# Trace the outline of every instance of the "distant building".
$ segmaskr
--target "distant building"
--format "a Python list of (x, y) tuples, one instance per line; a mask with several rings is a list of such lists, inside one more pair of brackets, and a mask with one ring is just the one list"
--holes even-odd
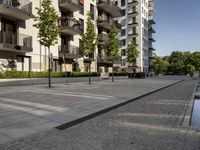
[(154, 14), (154, 1), (152, 0), (116, 0), (116, 4), (121, 8), (123, 16), (118, 18), (118, 22), (122, 25), (121, 32), (119, 35), (121, 42), (122, 45), (121, 50), (121, 64), (117, 64), (121, 69), (126, 70), (129, 65), (127, 61), (126, 60), (127, 56), (126, 55), (126, 50), (128, 46), (131, 41), (134, 41), (137, 46), (140, 53), (138, 58), (137, 60), (137, 64), (138, 68), (137, 71), (142, 71), (146, 73), (153, 72), (152, 67), (152, 52), (155, 50), (152, 43), (155, 42), (155, 41), (152, 35), (155, 31), (153, 28), (153, 24), (155, 24), (155, 22), (153, 18)]

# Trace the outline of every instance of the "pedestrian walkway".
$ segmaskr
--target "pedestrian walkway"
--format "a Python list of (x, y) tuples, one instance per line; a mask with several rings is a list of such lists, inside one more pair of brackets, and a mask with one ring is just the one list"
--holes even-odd
[(124, 102), (167, 86), (177, 82), (179, 80), (160, 80), (143, 79), (141, 80), (119, 80), (113, 83), (110, 81), (104, 81), (87, 85), (89, 84), (84, 82), (69, 84), (70, 85), (62, 84), (55, 84), (53, 88), (48, 88), (44, 85), (5, 87), (0, 87), (0, 143), (3, 143), (31, 135), (42, 131), (51, 129), (76, 120), (105, 109)]
[[(56, 118), (64, 112), (66, 116), (62, 117), (60, 121), (65, 120), (70, 117), (70, 111), (76, 108), (84, 108), (79, 110), (79, 112), (85, 112), (89, 110), (99, 109), (110, 103), (114, 104), (122, 102), (140, 95), (173, 83), (176, 81), (158, 80), (139, 80), (131, 82), (126, 80), (113, 83), (104, 82), (99, 85), (93, 84), (94, 89), (88, 88), (82, 89), (85, 84), (74, 84), (68, 89), (61, 85), (57, 85), (54, 90), (59, 91), (66, 91), (65, 95), (56, 95), (58, 99), (55, 99), (52, 89), (46, 89), (44, 95), (35, 94), (45, 88), (38, 86), (33, 87), (34, 92), (31, 95), (29, 92), (25, 95), (20, 94), (16, 96), (18, 102), (22, 105), (21, 101), (29, 100), (29, 103), (23, 103), (23, 105), (29, 108), (31, 106), (31, 102), (35, 103), (36, 99), (40, 99), (40, 101), (43, 105), (34, 104), (33, 107), (39, 107), (35, 111), (31, 110), (29, 111), (35, 112), (35, 117), (42, 114), (41, 119), (47, 119), (51, 116), (52, 121), (51, 128), (47, 129), (48, 123), (42, 123), (33, 127), (33, 129), (42, 129), (39, 133), (29, 129), (23, 130), (26, 124), (19, 126), (20, 122), (12, 127), (17, 127), (11, 130), (11, 126), (0, 130), (1, 134), (1, 140), (3, 136), (5, 142), (1, 142), (0, 149), (3, 150), (17, 150), (15, 149), (26, 150), (34, 149), (41, 150), (114, 150), (171, 150), (199, 150), (200, 136), (198, 130), (181, 126), (187, 106), (191, 98), (195, 85), (195, 81), (190, 80), (179, 83), (145, 97), (139, 99), (126, 105), (74, 126), (63, 130), (53, 129), (53, 123), (61, 123)], [(24, 133), (26, 130), (28, 133), (20, 138), (10, 141), (5, 138)], [(87, 96), (80, 99), (80, 96), (76, 100), (73, 91), (82, 93), (80, 95)], [(39, 112), (39, 109), (49, 111), (50, 115)], [(30, 87), (23, 87), (22, 91), (30, 90)], [(33, 124), (39, 122), (32, 119), (28, 118)], [(13, 98), (15, 96), (9, 93), (9, 98)], [(4, 97), (5, 95), (1, 93), (0, 98)], [(12, 99), (8, 104), (13, 104)], [(90, 96), (94, 96), (95, 97), (90, 99)], [(70, 102), (74, 105), (69, 106)], [(74, 87), (78, 88), (74, 91)], [(51, 107), (47, 106), (51, 104)]]

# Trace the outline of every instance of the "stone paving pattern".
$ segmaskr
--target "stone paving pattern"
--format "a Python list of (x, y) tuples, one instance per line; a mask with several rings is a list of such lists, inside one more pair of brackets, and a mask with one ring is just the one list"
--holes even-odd
[(192, 93), (194, 89), (196, 81), (192, 81), (188, 80), (145, 97), (121, 107), (72, 127), (62, 130), (53, 129), (35, 134), (27, 137), (0, 145), (0, 150), (77, 150), (200, 150), (200, 130), (181, 126), (188, 104), (191, 99)]
[(110, 81), (104, 81), (88, 85), (88, 83), (72, 83), (68, 85), (62, 84), (54, 84), (54, 88), (47, 88), (46, 85), (23, 86), (9, 87), (0, 87), (0, 144), (17, 139), (24, 137), (56, 127), (68, 122), (78, 119), (98, 111), (109, 107), (136, 97), (157, 89), (161, 88), (172, 83), (177, 82), (177, 80), (166, 80), (146, 79), (144, 80), (120, 80), (113, 83)]

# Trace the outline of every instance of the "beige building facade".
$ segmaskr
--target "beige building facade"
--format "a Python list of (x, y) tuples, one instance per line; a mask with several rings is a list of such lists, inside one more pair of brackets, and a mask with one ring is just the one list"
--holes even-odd
[[(55, 71), (76, 71), (87, 72), (89, 67), (88, 59), (83, 56), (83, 53), (80, 48), (80, 42), (81, 34), (86, 31), (87, 12), (91, 12), (93, 15), (93, 19), (97, 36), (99, 40), (98, 44), (95, 50), (94, 56), (91, 63), (91, 72), (112, 72), (112, 64), (106, 59), (102, 45), (108, 40), (108, 34), (110, 31), (112, 25), (119, 33), (119, 37), (122, 42), (122, 47), (120, 52), (121, 56), (121, 60), (120, 69), (127, 68), (126, 55), (124, 52), (130, 42), (134, 40), (140, 50), (140, 54), (137, 60), (137, 64), (140, 68), (139, 71), (150, 72), (152, 64), (152, 52), (154, 49), (152, 43), (154, 40), (152, 34), (155, 32), (152, 25), (156, 22), (153, 21), (153, 10), (154, 4), (153, 0), (52, 0), (53, 5), (60, 17), (60, 21), (61, 31), (59, 37), (58, 44), (51, 47), (52, 65), (52, 69)], [(0, 0), (0, 68), (11, 66), (19, 71), (46, 71), (48, 68), (48, 50), (39, 44), (37, 35), (39, 30), (32, 26), (34, 25), (33, 15), (37, 15), (36, 7), (41, 8), (41, 0)]]
[[(83, 54), (80, 49), (80, 35), (86, 30), (87, 12), (92, 12), (96, 32), (100, 40), (105, 40), (104, 37), (99, 37), (103, 34), (107, 35), (112, 24), (116, 25), (112, 18), (120, 15), (120, 9), (116, 6), (112, 0), (53, 0), (52, 2), (54, 7), (58, 13), (60, 17), (61, 32), (59, 36), (58, 44), (51, 47), (52, 67), (54, 71), (76, 71), (87, 72), (89, 64), (87, 58), (83, 57)], [(48, 53), (47, 49), (39, 44), (37, 35), (39, 31), (33, 27), (34, 22), (33, 15), (37, 15), (36, 7), (41, 8), (41, 0), (0, 0), (0, 68), (11, 66), (19, 71), (45, 71), (48, 67)], [(95, 50), (94, 59), (92, 59), (91, 70), (93, 72), (99, 71), (108, 73), (110, 65), (107, 60), (103, 59), (104, 56), (99, 44)], [(13, 66), (11, 62), (15, 62)], [(120, 29), (119, 25), (117, 28)], [(114, 9), (114, 11), (110, 10)]]

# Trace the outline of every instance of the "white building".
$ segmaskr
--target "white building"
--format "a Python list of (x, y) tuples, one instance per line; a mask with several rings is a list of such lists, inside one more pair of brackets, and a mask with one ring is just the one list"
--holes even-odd
[(126, 61), (127, 56), (126, 55), (126, 50), (131, 41), (133, 40), (138, 47), (139, 53), (140, 51), (139, 56), (137, 60), (137, 64), (138, 68), (137, 71), (143, 71), (146, 73), (152, 72), (152, 51), (154, 50), (151, 43), (155, 41), (152, 36), (152, 33), (155, 33), (152, 26), (155, 23), (153, 19), (154, 11), (154, 1), (152, 0), (120, 0), (116, 1), (116, 3), (122, 10), (123, 17), (118, 18), (119, 22), (122, 26), (121, 32), (119, 36), (122, 44), (121, 53), (121, 65), (120, 67), (125, 70), (126, 70), (129, 65)]
[[(87, 17), (86, 15), (88, 11), (92, 12), (94, 15), (94, 22), (100, 42), (95, 52), (91, 67), (92, 71), (108, 72), (111, 71), (111, 64), (106, 59), (101, 44), (106, 42), (108, 38), (108, 34), (111, 29), (111, 25), (114, 25), (116, 29), (120, 32), (120, 39), (123, 45), (121, 49), (121, 56), (122, 60), (121, 67), (126, 69), (128, 65), (126, 62), (126, 55), (125, 51), (129, 43), (134, 40), (140, 50), (140, 54), (137, 60), (137, 65), (140, 67), (138, 71), (150, 72), (152, 64), (152, 51), (154, 50), (152, 44), (154, 40), (152, 36), (153, 30), (152, 26), (155, 22), (153, 20), (153, 9), (154, 5), (153, 0), (121, 0), (115, 1), (120, 8), (115, 5), (114, 1), (110, 0), (53, 0), (53, 5), (57, 11), (61, 18), (60, 25), (61, 23), (61, 31), (58, 44), (51, 47), (51, 51), (53, 59), (53, 67), (54, 71), (75, 71), (79, 70), (83, 72), (88, 70), (88, 62), (86, 58), (83, 58), (83, 55), (80, 49), (80, 34), (86, 30), (86, 21)], [(34, 0), (30, 1), (26, 0), (0, 0), (0, 65), (7, 65), (9, 60), (15, 60), (16, 62), (17, 70), (22, 71), (43, 71), (48, 69), (48, 53), (47, 49), (39, 44), (37, 36), (38, 30), (32, 26), (34, 23), (32, 15), (36, 15), (36, 7), (40, 7), (41, 3), (41, 0)], [(118, 17), (119, 23), (113, 19)], [(121, 9), (123, 15), (121, 18)]]
[[(103, 43), (104, 40), (107, 40), (103, 38), (108, 34), (111, 25), (115, 25), (119, 29), (121, 28), (117, 23), (113, 21), (113, 17), (118, 17), (121, 15), (120, 9), (110, 0), (53, 0), (53, 6), (57, 11), (60, 16), (61, 32), (59, 37), (59, 41), (57, 45), (51, 47), (51, 51), (53, 59), (53, 70), (56, 71), (75, 71), (79, 69), (81, 71), (88, 71), (88, 62), (86, 58), (83, 58), (83, 55), (79, 47), (80, 43), (80, 34), (86, 30), (86, 21), (87, 17), (86, 15), (88, 11), (94, 13), (94, 23), (96, 28), (96, 32)], [(6, 66), (10, 60), (14, 60), (16, 62), (17, 70), (20, 71), (43, 71), (48, 69), (48, 53), (47, 49), (39, 44), (37, 36), (38, 30), (33, 27), (34, 21), (32, 16), (37, 14), (36, 7), (41, 7), (41, 0), (0, 0), (0, 66)], [(103, 59), (104, 56), (101, 50), (99, 45), (95, 52), (91, 67), (91, 71), (95, 71), (99, 70), (103, 72), (108, 71), (109, 67), (108, 62)]]

